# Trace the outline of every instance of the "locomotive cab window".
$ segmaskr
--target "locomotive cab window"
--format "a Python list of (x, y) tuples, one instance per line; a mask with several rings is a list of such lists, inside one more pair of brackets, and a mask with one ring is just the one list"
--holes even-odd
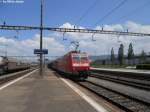
[(73, 61), (80, 61), (80, 57), (78, 56), (73, 56)]
[(81, 57), (81, 61), (88, 61), (88, 57)]

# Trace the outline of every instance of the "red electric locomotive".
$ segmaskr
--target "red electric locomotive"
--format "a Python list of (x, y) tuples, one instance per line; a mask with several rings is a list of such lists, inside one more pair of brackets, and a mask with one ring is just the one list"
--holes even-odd
[(86, 79), (88, 76), (90, 72), (89, 73), (90, 67), (90, 63), (87, 53), (82, 52), (78, 51), (72, 51), (68, 53), (62, 57), (57, 59), (57, 60), (54, 61), (49, 64), (51, 68), (52, 68), (60, 72), (62, 72), (66, 74), (70, 77), (73, 78)]

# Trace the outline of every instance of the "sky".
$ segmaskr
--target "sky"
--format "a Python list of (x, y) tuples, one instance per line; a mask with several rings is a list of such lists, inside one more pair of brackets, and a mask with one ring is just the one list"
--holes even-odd
[[(113, 9), (124, 0), (44, 0), (44, 26), (51, 27), (56, 27), (73, 28), (74, 25), (80, 28), (84, 28), (101, 29), (103, 26), (105, 30), (123, 31), (130, 30), (128, 31), (148, 33), (150, 32), (150, 17), (149, 13), (150, 7), (150, 0), (125, 0), (124, 4), (116, 10), (101, 21), (96, 24), (97, 21), (100, 20)], [(116, 55), (120, 43), (123, 43), (125, 47), (125, 53), (127, 53), (128, 46), (131, 41), (133, 44), (134, 50), (137, 54), (144, 50), (147, 52), (150, 52), (148, 48), (150, 47), (149, 43), (150, 41), (150, 37), (132, 37), (126, 36), (104, 35), (94, 35), (95, 42), (91, 40), (92, 34), (70, 33), (65, 34), (66, 41), (62, 41), (63, 34), (56, 32), (44, 31), (44, 37), (43, 35), (44, 44), (44, 48), (49, 49), (49, 56), (60, 56), (75, 48), (71, 45), (71, 41), (79, 41), (81, 50), (86, 52), (90, 55), (97, 55), (110, 54), (111, 47), (115, 47), (114, 48)], [(0, 0), (0, 25), (5, 21), (7, 25), (16, 25), (39, 26), (40, 24), (40, 0), (17, 0), (20, 1), (24, 1), (21, 3), (3, 3), (3, 0)], [(8, 55), (27, 55), (25, 56), (33, 55), (33, 49), (39, 48), (39, 31), (18, 31), (20, 32), (14, 31), (4, 31), (0, 30), (0, 43), (7, 44)], [(3, 50), (5, 49), (2, 44), (0, 47), (0, 55), (3, 55)], [(15, 35), (18, 39), (13, 38)]]

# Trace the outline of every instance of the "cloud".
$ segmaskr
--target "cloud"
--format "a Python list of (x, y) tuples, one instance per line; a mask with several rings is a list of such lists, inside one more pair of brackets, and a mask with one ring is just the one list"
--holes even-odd
[[(125, 53), (127, 53), (129, 43), (132, 42), (133, 44), (134, 49), (135, 53), (139, 53), (143, 50), (147, 51), (145, 52), (150, 52), (149, 47), (150, 49), (150, 37), (139, 37), (123, 36), (109, 35), (99, 34), (95, 34), (93, 39), (97, 41), (92, 41), (92, 34), (78, 33), (65, 33), (65, 38), (67, 38), (67, 41), (62, 41), (62, 39), (63, 33), (54, 32), (54, 33), (49, 34), (49, 36), (43, 37), (43, 48), (45, 48), (49, 50), (49, 55), (58, 56), (62, 55), (67, 52), (74, 49), (74, 46), (70, 44), (72, 40), (73, 41), (79, 41), (81, 50), (87, 52), (91, 55), (95, 55), (110, 54), (111, 48), (114, 47), (115, 52), (117, 55), (119, 45), (123, 42), (125, 49)], [(40, 42), (39, 34), (35, 34), (34, 37), (22, 40), (17, 40), (9, 39), (4, 37), (0, 37), (0, 43), (7, 44), (8, 44), (7, 51), (8, 49), (8, 55), (12, 55), (29, 56), (33, 55), (33, 49), (38, 48), (39, 48), (39, 40)], [(150, 31), (150, 25), (144, 25), (140, 24), (130, 21), (129, 21), (124, 24), (104, 25), (104, 30), (120, 31), (124, 31), (128, 29), (128, 31), (135, 32), (149, 33)], [(74, 28), (74, 25), (67, 22), (60, 26), (62, 28)], [(0, 55), (4, 54), (5, 47), (4, 46), (0, 46)], [(97, 26), (93, 29), (102, 29), (102, 27), (101, 26)], [(85, 27), (79, 26), (77, 27), (80, 28), (85, 29)]]
[[(79, 41), (80, 43), (80, 49), (85, 51), (89, 53), (90, 54), (94, 55), (95, 54), (99, 55), (106, 54), (110, 54), (111, 48), (114, 47), (115, 52), (117, 55), (118, 49), (118, 48), (121, 43), (124, 44), (125, 52), (126, 55), (127, 53), (128, 47), (131, 42), (132, 42), (134, 49), (135, 53), (139, 54), (143, 50), (147, 51), (145, 52), (150, 52), (150, 50), (148, 49), (150, 46), (149, 41), (150, 43), (150, 37), (139, 37), (123, 36), (109, 35), (99, 34), (95, 34), (93, 39), (97, 41), (92, 41), (92, 34), (74, 33), (67, 33), (65, 34), (70, 40), (75, 41)], [(144, 25), (140, 24), (130, 21), (126, 22), (126, 23), (122, 25), (123, 24), (108, 25), (104, 25), (104, 30), (119, 31), (127, 31), (127, 30), (131, 32), (148, 33), (150, 32), (150, 25)], [(74, 25), (69, 24), (71, 23), (66, 23), (61, 26), (61, 27), (66, 28), (73, 28)], [(102, 29), (102, 27), (100, 26), (96, 26), (95, 29)], [(79, 26), (80, 28), (84, 28), (85, 27)]]
[[(9, 45), (7, 47), (7, 51), (9, 56), (34, 56), (33, 51), (34, 49), (38, 49), (40, 45), (39, 46), (40, 42), (40, 37), (37, 33), (35, 36), (29, 39), (21, 40), (20, 41), (18, 40), (8, 39), (4, 37), (0, 37), (0, 44), (1, 42), (0, 51), (1, 51), (0, 54), (3, 55), (4, 55), (5, 49), (5, 45)], [(65, 50), (65, 49), (64, 45), (63, 45), (57, 41), (56, 41), (54, 37), (43, 37), (43, 48), (48, 49), (49, 51), (49, 55), (53, 56), (57, 55), (56, 56), (64, 54)]]

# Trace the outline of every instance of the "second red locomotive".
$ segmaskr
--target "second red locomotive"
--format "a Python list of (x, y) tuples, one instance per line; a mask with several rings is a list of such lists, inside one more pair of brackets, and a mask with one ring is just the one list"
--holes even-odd
[(88, 76), (90, 72), (89, 73), (90, 67), (90, 63), (89, 58), (87, 54), (87, 53), (82, 52), (78, 51), (72, 51), (68, 53), (62, 57), (55, 60), (49, 64), (50, 67), (60, 72), (62, 72), (66, 74), (70, 77), (73, 78), (86, 79)]

